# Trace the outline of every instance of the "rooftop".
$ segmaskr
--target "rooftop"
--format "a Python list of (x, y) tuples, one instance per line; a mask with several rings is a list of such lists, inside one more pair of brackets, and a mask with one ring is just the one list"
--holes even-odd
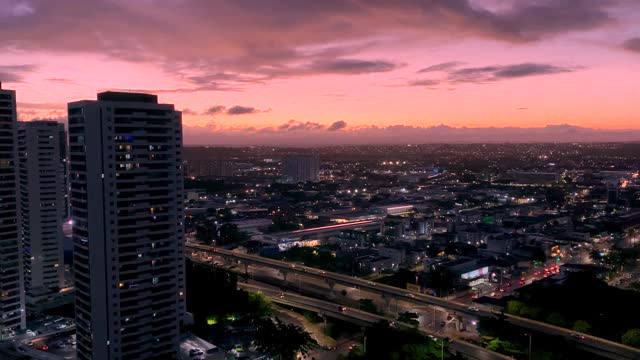
[(154, 103), (158, 103), (157, 95), (142, 93), (121, 92), (109, 91), (105, 91), (107, 92), (98, 93), (97, 98), (100, 101), (126, 102), (131, 102)]

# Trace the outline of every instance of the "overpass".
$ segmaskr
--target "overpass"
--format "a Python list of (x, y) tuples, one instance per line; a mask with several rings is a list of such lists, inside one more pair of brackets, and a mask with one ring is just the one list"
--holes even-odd
[[(497, 313), (482, 310), (478, 311), (469, 310), (466, 304), (448, 300), (358, 278), (291, 263), (271, 259), (259, 256), (239, 253), (224, 249), (190, 243), (186, 243), (185, 248), (189, 251), (198, 251), (233, 261), (245, 266), (245, 273), (250, 265), (262, 266), (278, 270), (286, 281), (288, 274), (292, 273), (312, 278), (321, 279), (327, 283), (330, 291), (338, 284), (380, 294), (388, 303), (392, 299), (401, 300), (423, 305), (437, 306), (457, 313), (474, 316), (491, 317)], [(576, 342), (581, 349), (611, 359), (640, 359), (640, 349), (635, 348), (618, 343), (612, 341), (541, 322), (512, 315), (504, 314), (505, 320), (514, 325), (522, 328), (541, 332), (562, 337), (569, 341)], [(578, 339), (575, 334), (581, 335), (583, 339)]]
[[(272, 302), (318, 313), (322, 315), (337, 319), (344, 320), (361, 325), (368, 325), (382, 321), (388, 321), (394, 323), (396, 327), (413, 328), (412, 326), (399, 322), (392, 322), (390, 319), (380, 315), (374, 314), (353, 308), (338, 306), (334, 303), (329, 302), (290, 293), (281, 294), (279, 290), (255, 285), (238, 283), (238, 286), (254, 292), (260, 292), (271, 299)], [(507, 360), (512, 358), (483, 348), (465, 341), (451, 338), (450, 348), (470, 359), (479, 360)], [(426, 331), (419, 329), (422, 332), (428, 335), (430, 334)], [(443, 337), (440, 341), (444, 341)]]
[(326, 239), (332, 236), (340, 234), (343, 230), (351, 230), (360, 229), (368, 231), (379, 230), (383, 222), (382, 220), (361, 220), (355, 221), (304, 229), (263, 235), (264, 241), (277, 244), (284, 241), (312, 239)]

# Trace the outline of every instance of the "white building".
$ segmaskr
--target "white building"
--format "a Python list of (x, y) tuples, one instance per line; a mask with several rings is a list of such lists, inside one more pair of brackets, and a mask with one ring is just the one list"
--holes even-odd
[(64, 275), (63, 241), (62, 224), (66, 212), (65, 205), (64, 163), (61, 158), (59, 134), (59, 124), (54, 121), (33, 121), (31, 122), (18, 122), (19, 186), (21, 225), (21, 237), (23, 248), (24, 277), (27, 304), (32, 304), (43, 301), (63, 287)]
[(0, 331), (0, 340), (7, 329), (24, 329), (26, 325), (25, 320), (23, 278), (21, 250), (19, 231), (17, 188), (17, 140), (16, 105), (15, 90), (3, 90), (0, 83)]
[(133, 93), (106, 92), (98, 94), (97, 101), (79, 101), (68, 104), (71, 202), (73, 224), (75, 287), (76, 295), (77, 359), (110, 360), (135, 359), (168, 359), (177, 357), (180, 327), (185, 320), (184, 237), (182, 146), (181, 114), (170, 104), (159, 104), (155, 95)]

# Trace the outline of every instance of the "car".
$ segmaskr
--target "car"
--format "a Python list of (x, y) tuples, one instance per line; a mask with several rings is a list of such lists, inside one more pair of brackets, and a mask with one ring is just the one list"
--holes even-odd
[(438, 341), (438, 338), (436, 336), (432, 335), (429, 334), (428, 337), (430, 339), (433, 341)]
[(476, 312), (479, 312), (479, 308), (478, 308), (474, 306), (470, 306), (469, 308), (468, 306), (468, 310)]
[(285, 295), (282, 291), (279, 295), (279, 298), (283, 299), (285, 296)]
[(37, 336), (36, 332), (32, 330), (27, 330), (26, 333), (26, 335), (30, 337), (34, 337)]
[(49, 349), (48, 345), (44, 344), (43, 344), (41, 348), (40, 349), (40, 350), (45, 352), (49, 350)]
[(192, 357), (203, 355), (204, 353), (201, 349), (197, 348), (193, 348), (189, 350), (189, 356)]
[(345, 307), (341, 307), (343, 306), (339, 307), (340, 312), (344, 312), (342, 313), (346, 312), (347, 308)]
[(581, 340), (585, 339), (585, 336), (581, 334), (571, 333), (570, 336), (576, 339)]
[(446, 323), (445, 321), (441, 321), (440, 324), (441, 327), (443, 327), (447, 324)]

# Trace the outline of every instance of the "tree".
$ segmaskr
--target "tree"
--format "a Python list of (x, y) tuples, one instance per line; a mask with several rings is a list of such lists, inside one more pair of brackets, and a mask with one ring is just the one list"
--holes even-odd
[(525, 352), (519, 348), (516, 344), (508, 341), (500, 340), (499, 338), (495, 338), (488, 343), (486, 347), (489, 350), (508, 355), (519, 355)]
[(584, 333), (589, 333), (591, 329), (591, 325), (585, 321), (583, 320), (576, 320), (572, 328), (573, 330)]
[(546, 318), (546, 322), (550, 324), (562, 327), (566, 327), (566, 321), (564, 315), (560, 313), (552, 313)]
[(360, 299), (359, 302), (359, 306), (361, 310), (375, 314), (379, 313), (377, 308), (372, 299)]
[(525, 305), (523, 302), (515, 300), (511, 300), (513, 301), (508, 301), (507, 304), (505, 311), (506, 313), (514, 315), (520, 315), (522, 312)]
[(215, 239), (216, 235), (216, 225), (208, 221), (201, 224), (196, 227), (196, 240), (201, 243), (208, 245)]
[(626, 345), (632, 346), (638, 348), (640, 348), (640, 328), (636, 328), (626, 331), (622, 336), (622, 343)]
[[(366, 344), (366, 353), (363, 354), (359, 349), (349, 354), (346, 359), (353, 360), (359, 359), (376, 360), (412, 360), (441, 359), (442, 343), (433, 341), (422, 334), (415, 329), (401, 329), (391, 326), (387, 321), (381, 321), (370, 326), (365, 330)], [(444, 344), (444, 357), (447, 359), (453, 359), (446, 344)]]
[(252, 313), (259, 317), (267, 316), (272, 314), (272, 304), (270, 299), (265, 296), (261, 293), (257, 292), (250, 292), (248, 296), (248, 304), (250, 309)]
[(565, 192), (562, 188), (558, 187), (550, 187), (545, 190), (545, 194), (546, 200), (549, 205), (553, 207), (558, 207), (564, 205), (565, 201)]
[(248, 238), (247, 234), (238, 230), (238, 226), (234, 224), (230, 223), (226, 223), (221, 225), (219, 229), (219, 236), (220, 244), (227, 244), (241, 242), (247, 240)]
[(417, 313), (411, 312), (404, 312), (399, 314), (397, 320), (401, 322), (402, 322), (416, 326), (419, 326), (419, 322), (418, 320), (419, 316)]
[(592, 250), (589, 255), (592, 261), (597, 263), (601, 261), (602, 261), (603, 258), (601, 254), (598, 250)]
[(286, 324), (276, 317), (275, 320), (269, 319), (260, 320), (258, 323), (254, 344), (258, 350), (280, 360), (287, 360), (294, 359), (297, 353), (301, 353), (305, 355), (313, 348), (318, 346), (317, 342), (312, 338), (310, 334), (301, 327), (293, 324)]

